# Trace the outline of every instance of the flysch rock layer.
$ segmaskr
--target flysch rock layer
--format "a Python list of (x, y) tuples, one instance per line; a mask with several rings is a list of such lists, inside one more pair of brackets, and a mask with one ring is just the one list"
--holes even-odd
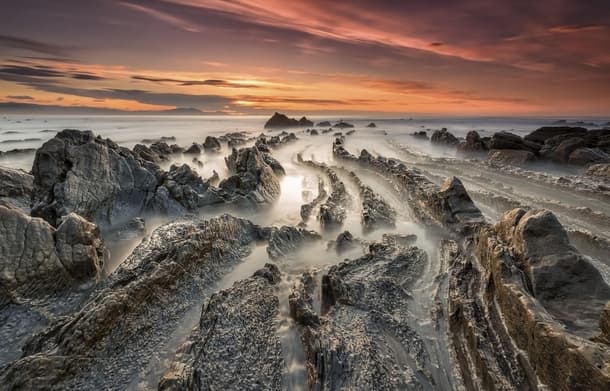
[(207, 220), (194, 219), (169, 223), (157, 229), (137, 247), (124, 263), (93, 293), (78, 312), (58, 320), (30, 340), (24, 348), (23, 357), (0, 370), (0, 384), (10, 389), (77, 389), (82, 390), (123, 389), (156, 352), (170, 332), (179, 326), (183, 315), (194, 305), (199, 305), (214, 283), (247, 255), (255, 242), (265, 239), (265, 231), (246, 220), (225, 215)]

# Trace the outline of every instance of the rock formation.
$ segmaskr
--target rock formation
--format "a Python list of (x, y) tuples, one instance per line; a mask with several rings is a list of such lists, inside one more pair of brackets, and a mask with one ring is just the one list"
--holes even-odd
[(281, 343), (276, 332), (276, 318), (279, 314), (279, 302), (276, 292), (280, 277), (278, 267), (272, 264), (266, 264), (264, 268), (258, 271), (250, 278), (237, 282), (230, 288), (214, 294), (204, 306), (198, 326), (185, 344), (179, 349), (178, 354), (170, 369), (162, 378), (159, 385), (159, 390), (205, 390), (216, 389), (220, 390), (241, 389), (282, 390), (282, 373), (284, 366)]
[(290, 118), (283, 114), (276, 112), (265, 124), (264, 129), (275, 128), (303, 127), (312, 126), (314, 125), (313, 122), (304, 117), (299, 120), (293, 119), (295, 118)]
[(34, 185), (33, 184), (34, 179), (33, 176), (21, 170), (0, 167), (0, 205), (4, 205), (8, 207), (16, 207), (27, 213), (29, 213), (33, 189)]

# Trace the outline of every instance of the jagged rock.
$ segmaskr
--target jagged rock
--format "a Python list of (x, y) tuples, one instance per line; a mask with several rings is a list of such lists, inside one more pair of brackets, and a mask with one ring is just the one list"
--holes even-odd
[(412, 136), (416, 138), (426, 139), (427, 141), (428, 137), (428, 136), (426, 132), (424, 131), (417, 131), (413, 133)]
[(229, 148), (236, 147), (247, 143), (250, 139), (250, 138), (247, 132), (240, 131), (238, 132), (231, 132), (224, 135), (218, 137), (218, 141), (227, 142)]
[(459, 151), (468, 153), (471, 152), (485, 152), (488, 150), (487, 146), (476, 131), (468, 131), (465, 142), (460, 142), (457, 147)]
[(27, 213), (29, 213), (33, 189), (33, 176), (22, 170), (0, 167), (0, 205), (19, 208)]
[(318, 195), (309, 203), (302, 205), (300, 211), (300, 215), (303, 222), (307, 221), (311, 215), (311, 212), (327, 197), (327, 193), (324, 187), (324, 181), (319, 177), (318, 184)]
[(150, 149), (157, 154), (164, 160), (168, 160), (169, 155), (170, 155), (174, 152), (172, 148), (166, 143), (162, 141), (158, 141), (156, 142), (155, 142), (150, 145)]
[(178, 352), (176, 360), (172, 363), (170, 371), (163, 376), (159, 385), (159, 390), (243, 390), (247, 389), (282, 390), (282, 374), (284, 366), (281, 343), (276, 331), (276, 319), (279, 314), (279, 300), (277, 296), (277, 286), (280, 280), (280, 273), (276, 265), (266, 264), (264, 268), (258, 271), (250, 278), (237, 282), (230, 288), (213, 295), (204, 307), (198, 327)]
[[(235, 174), (230, 177), (223, 180), (219, 185), (220, 189), (225, 193), (225, 199), (231, 202), (252, 206), (263, 204), (269, 204), (275, 201), (279, 197), (281, 190), (279, 179), (276, 173), (281, 167), (278, 161), (272, 160), (256, 147), (242, 148), (238, 150), (234, 148), (231, 155), (225, 158), (228, 169)], [(268, 162), (274, 165), (273, 168)]]
[(494, 150), (522, 150), (531, 152), (536, 155), (541, 148), (541, 145), (531, 141), (522, 139), (520, 136), (504, 131), (498, 132), (493, 135), (490, 141), (489, 149)]
[(220, 180), (219, 174), (214, 170), (211, 176), (206, 179), (206, 182), (211, 185), (214, 186), (216, 186)]
[(272, 260), (278, 260), (286, 256), (290, 253), (295, 252), (302, 248), (305, 245), (310, 244), (314, 241), (322, 239), (320, 235), (313, 231), (309, 231), (301, 228), (297, 228), (290, 226), (283, 226), (280, 228), (273, 228), (270, 235), (269, 243), (267, 247), (267, 253)]
[(43, 218), (54, 225), (59, 224), (61, 217), (73, 211), (103, 227), (116, 225), (140, 214), (154, 197), (161, 174), (158, 166), (141, 160), (131, 151), (116, 144), (110, 140), (97, 137), (90, 131), (64, 130), (48, 141), (37, 151), (32, 171), (34, 178), (34, 203), (32, 214)]
[(334, 156), (339, 159), (355, 162), (366, 168), (376, 171), (385, 176), (391, 177), (401, 189), (404, 189), (404, 196), (411, 207), (416, 218), (427, 224), (445, 227), (454, 232), (464, 234), (485, 220), (479, 210), (475, 207), (460, 181), (456, 178), (448, 178), (441, 189), (432, 183), (417, 170), (407, 168), (404, 164), (392, 159), (380, 157), (375, 158), (364, 148), (357, 159), (343, 148), (333, 148)]
[(203, 206), (214, 204), (222, 202), (222, 198), (216, 189), (210, 186), (209, 182), (204, 182), (202, 178), (186, 164), (180, 166), (176, 165), (171, 166), (164, 179), (162, 186), (168, 189), (170, 196), (184, 207), (188, 211), (194, 211)]
[[(225, 215), (209, 220), (194, 219), (173, 222), (160, 227), (141, 243), (127, 259), (89, 297), (78, 312), (55, 321), (47, 329), (33, 337), (24, 348), (23, 357), (0, 370), (0, 384), (10, 389), (78, 389), (82, 390), (123, 389), (144, 369), (155, 354), (171, 336), (171, 331), (181, 326), (184, 316), (195, 306), (199, 306), (211, 286), (249, 253), (253, 243), (263, 239), (261, 228), (245, 220)], [(273, 322), (275, 318), (270, 316), (267, 321)]]
[(348, 123), (341, 120), (342, 121), (340, 121), (332, 126), (332, 127), (337, 128), (342, 128), (340, 129), (348, 128), (352, 128), (355, 126), (352, 124)]
[(61, 291), (81, 281), (98, 278), (106, 256), (106, 252), (97, 227), (74, 213), (65, 216), (62, 223), (56, 229), (42, 219), (28, 216), (19, 210), (0, 206), (0, 291), (6, 291), (21, 297), (45, 297)]
[(352, 200), (345, 187), (345, 185), (338, 177), (335, 172), (323, 164), (316, 163), (312, 161), (304, 162), (300, 154), (298, 156), (299, 162), (307, 165), (316, 169), (322, 170), (328, 176), (330, 180), (331, 193), (325, 202), (320, 207), (318, 217), (320, 224), (324, 230), (334, 230), (340, 227), (343, 223), (346, 217), (346, 209), (351, 204)]
[(202, 151), (202, 147), (198, 144), (197, 143), (193, 143), (190, 147), (183, 151), (184, 154), (201, 154)]
[(373, 122), (372, 122), (368, 124), (367, 127), (368, 128), (375, 128), (377, 127), (375, 123)]
[(166, 155), (161, 155), (154, 151), (150, 148), (145, 145), (141, 144), (136, 144), (133, 149), (134, 154), (135, 154), (140, 158), (146, 161), (154, 163), (160, 163), (161, 161), (168, 160)]
[(293, 292), (289, 303), (293, 306), (291, 310), (303, 327), (302, 338), (305, 350), (310, 389), (367, 389), (376, 390), (437, 388), (429, 371), (432, 367), (422, 339), (409, 324), (410, 289), (413, 283), (423, 272), (426, 262), (426, 253), (416, 248), (402, 248), (380, 245), (373, 247), (370, 253), (358, 259), (347, 261), (332, 267), (322, 281), (322, 315), (317, 322), (312, 306), (310, 282), (304, 281), (302, 285), (305, 293)]
[(369, 232), (378, 228), (386, 228), (395, 226), (396, 216), (396, 211), (378, 194), (370, 187), (364, 184), (357, 176), (354, 172), (350, 172), (350, 176), (353, 180), (359, 189), (361, 201), (362, 201), (361, 216), (361, 221), (364, 232)]
[(319, 134), (319, 132), (315, 129), (313, 129), (308, 133), (313, 136), (318, 136)]
[(328, 128), (332, 126), (332, 124), (328, 121), (323, 121), (321, 122), (320, 122), (315, 126), (319, 127), (323, 127)]
[(170, 147), (172, 153), (182, 153), (184, 152), (184, 148), (176, 144), (172, 144)]
[(585, 175), (588, 176), (593, 177), (604, 178), (608, 180), (610, 180), (610, 163), (606, 163), (604, 164), (599, 164), (591, 165), (587, 170)]
[[(474, 250), (479, 266), (456, 270), (456, 279), (467, 281), (470, 287), (489, 287), (485, 294), (498, 310), (504, 322), (493, 322), (488, 318), (483, 320), (493, 325), (493, 331), (502, 338), (508, 334), (514, 340), (501, 347), (489, 345), (488, 359), (519, 354), (512, 345), (527, 352), (527, 357), (522, 356), (517, 360), (522, 369), (522, 379), (511, 378), (506, 372), (502, 375), (512, 387), (519, 388), (518, 380), (534, 386), (538, 378), (551, 389), (574, 389), (578, 390), (607, 389), (610, 385), (610, 373), (606, 364), (610, 361), (610, 349), (607, 344), (593, 341), (599, 334), (598, 322), (610, 297), (610, 289), (594, 266), (569, 243), (567, 234), (554, 215), (548, 211), (515, 209), (505, 214), (494, 227), (482, 229), (475, 239)], [(462, 290), (462, 308), (455, 308), (452, 317), (457, 320), (468, 312), (468, 301), (478, 295), (477, 291)], [(466, 271), (481, 268), (488, 281), (480, 281), (483, 275), (477, 276), (458, 274)], [(470, 315), (479, 318), (487, 315), (483, 312)], [(495, 378), (489, 378), (489, 382), (495, 382)]]
[(336, 240), (329, 243), (329, 249), (334, 249), (337, 254), (341, 254), (347, 251), (351, 250), (360, 246), (360, 241), (354, 238), (352, 234), (348, 231), (344, 231), (337, 236)]
[(124, 224), (112, 230), (105, 233), (106, 237), (108, 241), (127, 241), (132, 240), (138, 238), (143, 238), (146, 233), (146, 224), (144, 219), (140, 217), (136, 217), (128, 221)]
[(505, 164), (518, 165), (523, 165), (527, 163), (535, 162), (537, 160), (535, 155), (532, 152), (523, 150), (508, 149), (506, 150), (491, 150), (488, 155), (488, 159), (493, 162)]
[(314, 304), (314, 298), (315, 283), (313, 274), (310, 272), (305, 272), (293, 287), (289, 295), (289, 301), (290, 315), (297, 323), (306, 327), (318, 327), (320, 324), (320, 318), (313, 308)]
[(536, 143), (543, 144), (549, 139), (557, 136), (564, 135), (578, 136), (581, 137), (587, 133), (587, 129), (580, 127), (558, 126), (546, 126), (538, 129), (530, 133), (523, 138), (526, 140), (531, 141)]
[(306, 117), (302, 117), (299, 121), (293, 118), (288, 118), (286, 115), (276, 112), (266, 123), (264, 127), (265, 129), (270, 128), (302, 127), (313, 126), (313, 122), (308, 120)]
[(221, 150), (221, 145), (219, 140), (215, 137), (211, 136), (207, 136), (203, 144), (203, 149), (207, 151), (212, 151), (217, 152)]
[(459, 140), (445, 128), (434, 131), (431, 137), (431, 143), (435, 144), (450, 145), (455, 145), (459, 143)]
[(592, 148), (582, 147), (583, 148), (578, 148), (571, 152), (568, 158), (567, 163), (577, 165), (584, 165), (600, 163), (606, 163), (610, 162), (610, 154), (604, 152), (596, 148)]

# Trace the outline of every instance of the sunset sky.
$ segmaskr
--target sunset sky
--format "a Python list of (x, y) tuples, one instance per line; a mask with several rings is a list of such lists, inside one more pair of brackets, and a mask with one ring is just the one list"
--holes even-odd
[(491, 1), (487, 0), (387, 1), (193, 0), (2, 0), (0, 18), (0, 102), (17, 102), (47, 105), (100, 107), (127, 110), (158, 110), (189, 106), (209, 113), (264, 114), (277, 110), (304, 114), (352, 112), (390, 114), (495, 115), (610, 115), (610, 0)]

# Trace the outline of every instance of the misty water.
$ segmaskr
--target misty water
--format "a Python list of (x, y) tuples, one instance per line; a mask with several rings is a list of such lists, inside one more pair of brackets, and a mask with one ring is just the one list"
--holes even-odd
[[(417, 238), (415, 245), (427, 252), (427, 264), (424, 274), (413, 289), (412, 320), (436, 366), (432, 372), (436, 384), (450, 389), (454, 383), (450, 369), (445, 330), (432, 327), (431, 316), (439, 290), (443, 289), (442, 268), (437, 257), (438, 243), (442, 236), (415, 221), (404, 197), (389, 180), (371, 171), (345, 165), (333, 159), (331, 147), (335, 131), (310, 137), (301, 129), (295, 129), (299, 140), (273, 151), (273, 155), (284, 167), (287, 174), (281, 178), (281, 197), (267, 209), (256, 212), (231, 208), (210, 207), (199, 210), (203, 218), (227, 213), (246, 218), (262, 226), (298, 225), (301, 221), (300, 207), (317, 196), (319, 178), (326, 176), (323, 172), (299, 164), (297, 157), (325, 163), (336, 171), (352, 198), (345, 223), (339, 230), (324, 231), (314, 215), (305, 224), (306, 228), (320, 233), (324, 239), (276, 262), (282, 273), (279, 295), (281, 311), (277, 326), (285, 361), (284, 385), (286, 389), (307, 390), (307, 383), (303, 349), (294, 322), (289, 315), (288, 294), (298, 277), (305, 271), (312, 271), (320, 276), (331, 266), (347, 258), (356, 258), (365, 253), (365, 246), (358, 247), (340, 255), (327, 249), (327, 244), (345, 229), (364, 241), (379, 240), (384, 233), (415, 234)], [(345, 148), (356, 155), (364, 148), (373, 154), (404, 161), (410, 166), (418, 168), (434, 182), (452, 174), (461, 177), (468, 191), (477, 192), (490, 191), (527, 204), (547, 199), (546, 205), (557, 205), (556, 213), (568, 228), (584, 228), (609, 241), (610, 232), (586, 219), (564, 213), (567, 209), (585, 206), (594, 212), (610, 215), (610, 205), (592, 196), (588, 200), (538, 183), (532, 184), (526, 176), (510, 175), (491, 170), (482, 165), (475, 166), (457, 155), (454, 148), (435, 147), (426, 140), (415, 139), (410, 135), (415, 131), (445, 128), (458, 137), (464, 137), (469, 130), (476, 130), (484, 137), (505, 129), (522, 136), (552, 121), (547, 118), (423, 118), (413, 119), (343, 118), (354, 125), (357, 132), (346, 139)], [(64, 128), (88, 129), (129, 149), (144, 139), (175, 137), (174, 143), (187, 147), (194, 142), (202, 143), (207, 135), (219, 136), (229, 132), (244, 131), (255, 137), (263, 131), (264, 117), (188, 116), (163, 117), (143, 116), (50, 116), (40, 117), (7, 116), (0, 119), (0, 150), (37, 148)], [(167, 370), (177, 348), (183, 343), (197, 323), (206, 297), (202, 297), (183, 318), (180, 326), (163, 342), (155, 356), (150, 358), (147, 366), (134, 373), (130, 388), (135, 390), (156, 389), (160, 376)], [(357, 187), (347, 173), (353, 169), (362, 182), (375, 190), (397, 213), (396, 228), (364, 231), (360, 222), (361, 202)], [(229, 175), (223, 158), (231, 152), (224, 143), (221, 153), (204, 153), (197, 157), (204, 165), (193, 164), (193, 155), (174, 155), (172, 162), (162, 163), (165, 170), (172, 164), (188, 164), (205, 179), (216, 170), (221, 180)], [(229, 288), (236, 281), (249, 277), (269, 260), (264, 246), (253, 246), (249, 256), (207, 292)], [(134, 237), (129, 240), (108, 243), (112, 255), (105, 266), (106, 275), (112, 273), (143, 238)], [(0, 157), (0, 165), (30, 171), (34, 157), (34, 152)], [(549, 171), (557, 175), (579, 175), (578, 169), (550, 165), (530, 168), (534, 171)], [(147, 234), (170, 219), (158, 216), (145, 216)], [(481, 203), (480, 207), (491, 222), (502, 213), (492, 205)], [(603, 274), (608, 279), (606, 260), (599, 260)], [(314, 122), (338, 118), (313, 117)], [(369, 122), (376, 122), (377, 128), (366, 128)]]

